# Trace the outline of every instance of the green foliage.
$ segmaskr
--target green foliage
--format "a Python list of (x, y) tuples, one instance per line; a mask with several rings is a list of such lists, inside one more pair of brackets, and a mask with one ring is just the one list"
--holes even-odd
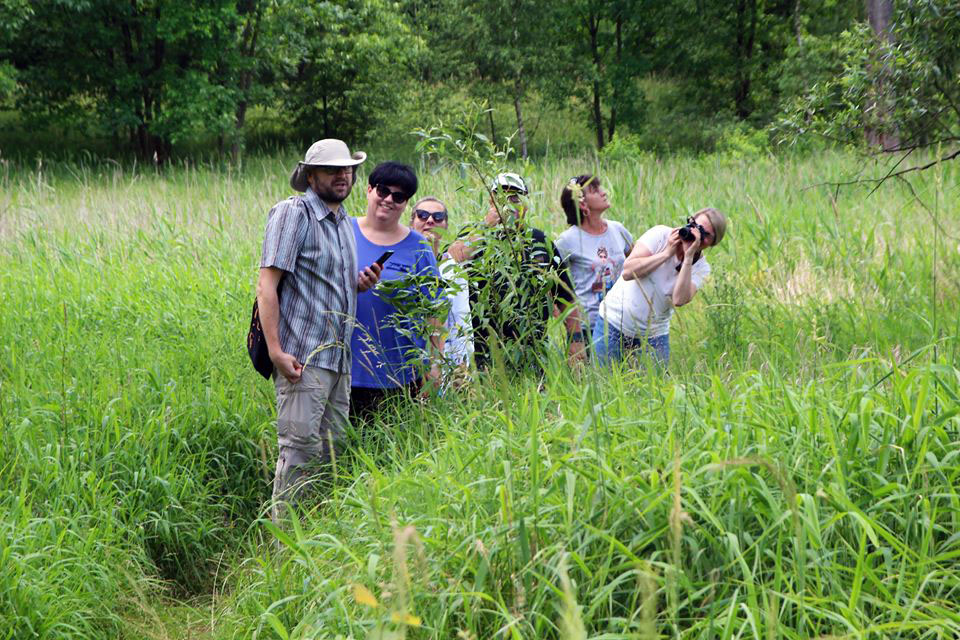
[(50, 0), (32, 3), (33, 17), (18, 31), (11, 48), (23, 88), (17, 104), (25, 114), (37, 120), (67, 125), (88, 126), (94, 122), (103, 130), (126, 134), (142, 157), (165, 161), (174, 142), (210, 131), (223, 130), (229, 120), (223, 116), (229, 102), (225, 90), (210, 73), (224, 49), (228, 49), (233, 6), (228, 0), (215, 2), (169, 3), (160, 0), (132, 4), (115, 0), (67, 3)]
[(389, 86), (393, 82), (401, 83), (411, 58), (412, 36), (407, 25), (388, 0), (365, 0), (361, 2), (342, 1), (290, 5), (285, 19), (302, 27), (289, 35), (283, 77), (286, 88), (281, 97), (285, 113), (292, 117), (290, 124), (307, 140), (328, 137), (369, 140), (369, 131), (389, 117), (399, 98), (398, 92)]
[(758, 155), (767, 151), (769, 146), (767, 133), (762, 130), (758, 130), (743, 122), (738, 122), (730, 124), (722, 129), (716, 144), (716, 151), (725, 154), (738, 158)]
[(569, 48), (554, 49), (554, 64), (564, 71), (554, 80), (553, 93), (561, 100), (573, 97), (583, 120), (590, 123), (599, 150), (620, 130), (635, 132), (645, 123), (646, 102), (640, 79), (652, 70), (654, 54), (648, 45), (654, 34), (661, 10), (659, 4), (643, 0), (619, 0), (615, 2), (598, 2), (594, 0), (580, 0), (566, 3), (557, 18), (558, 39)]
[(868, 140), (870, 134), (897, 139), (903, 148), (909, 149), (957, 139), (960, 128), (960, 113), (957, 109), (960, 81), (960, 55), (954, 45), (960, 35), (960, 10), (955, 3), (930, 1), (898, 3), (891, 27), (892, 41), (878, 39), (866, 24), (855, 24), (833, 45), (820, 44), (812, 48), (805, 61), (820, 69), (815, 83), (788, 104), (778, 126), (784, 140), (791, 143), (806, 134), (817, 134), (842, 143), (861, 144)]
[(622, 134), (618, 133), (612, 137), (599, 154), (602, 159), (606, 161), (627, 160), (638, 160), (643, 159), (647, 152), (643, 145), (643, 140), (638, 134)]
[[(599, 151), (618, 134), (639, 136), (641, 148), (659, 151), (712, 151), (738, 122), (759, 130), (776, 121), (778, 138), (809, 147), (799, 136), (812, 130), (843, 142), (860, 139), (862, 129), (900, 131), (914, 143), (956, 138), (956, 8), (950, 2), (919, 0), (897, 4), (895, 44), (875, 48), (862, 25), (863, 4), (857, 0), (830, 0), (816, 3), (751, 0), (729, 3), (576, 0), (571, 2), (446, 0), (334, 0), (299, 4), (290, 0), (224, 0), (202, 3), (91, 1), (80, 2), (4, 0), (0, 3), (0, 105), (16, 107), (20, 129), (69, 131), (80, 139), (135, 151), (140, 159), (164, 163), (175, 152), (231, 148), (235, 162), (247, 144), (305, 143), (327, 135), (398, 149), (407, 131), (439, 118), (449, 120), (468, 102), (481, 98), (494, 107), (482, 128), (496, 145), (513, 135), (521, 157), (590, 138)], [(882, 110), (871, 108), (878, 79), (890, 91)], [(7, 138), (23, 151), (20, 136)]]
[(511, 147), (498, 147), (480, 132), (483, 111), (478, 109), (452, 125), (439, 125), (417, 132), (422, 139), (417, 149), (444, 165), (455, 166), (464, 174), (465, 182), (480, 194), (480, 201), (489, 199), (488, 215), (497, 220), (497, 224), (475, 221), (463, 226), (457, 237), (469, 247), (472, 255), (460, 274), (471, 286), (471, 314), (476, 319), (473, 339), (489, 345), (489, 354), (497, 365), (504, 364), (510, 371), (539, 370), (544, 349), (544, 318), (551, 317), (557, 290), (562, 286), (555, 269), (549, 269), (554, 260), (551, 244), (541, 245), (534, 237), (533, 230), (526, 218), (531, 205), (525, 196), (513, 196), (501, 189), (491, 192), (490, 187), (496, 175), (511, 169), (507, 164), (512, 153)]

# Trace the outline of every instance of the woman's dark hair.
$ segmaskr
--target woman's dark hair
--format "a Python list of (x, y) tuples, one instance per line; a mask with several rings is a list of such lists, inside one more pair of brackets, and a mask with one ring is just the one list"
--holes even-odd
[(373, 187), (379, 185), (399, 187), (407, 196), (408, 200), (416, 193), (418, 186), (418, 181), (413, 168), (405, 164), (394, 162), (384, 162), (377, 165), (370, 174), (368, 180), (369, 186)]
[[(566, 216), (566, 221), (569, 225), (576, 226), (581, 223), (581, 213), (579, 204), (579, 200), (586, 188), (591, 188), (595, 189), (600, 187), (600, 179), (590, 174), (583, 174), (570, 179), (561, 193), (560, 202)], [(576, 185), (577, 197), (574, 199), (574, 185)]]

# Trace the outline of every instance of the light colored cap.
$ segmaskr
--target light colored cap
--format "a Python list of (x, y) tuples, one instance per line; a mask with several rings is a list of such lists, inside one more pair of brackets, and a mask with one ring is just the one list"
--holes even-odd
[(529, 190), (523, 178), (518, 174), (510, 172), (505, 172), (497, 175), (494, 179), (490, 186), (490, 191), (495, 193), (498, 189), (507, 192), (517, 192), (523, 195), (528, 195)]
[(351, 154), (345, 142), (338, 139), (323, 139), (313, 143), (307, 151), (303, 161), (299, 162), (291, 175), (290, 184), (293, 189), (304, 193), (309, 185), (306, 174), (306, 169), (310, 167), (324, 166), (333, 167), (354, 167), (364, 162), (367, 157), (366, 153), (358, 151)]

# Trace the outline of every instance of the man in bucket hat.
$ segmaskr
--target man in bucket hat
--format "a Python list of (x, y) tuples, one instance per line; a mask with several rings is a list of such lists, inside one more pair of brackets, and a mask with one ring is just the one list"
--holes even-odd
[(356, 244), (350, 219), (341, 204), (349, 195), (356, 178), (356, 167), (366, 160), (365, 152), (351, 153), (343, 140), (325, 139), (313, 143), (290, 177), (290, 187), (303, 193), (277, 203), (269, 212), (262, 252), (257, 290), (260, 319), (274, 370), (277, 404), (277, 425), (279, 453), (274, 482), (272, 518), (279, 523), (287, 502), (292, 501), (312, 472), (332, 461), (348, 415), (351, 381), (350, 341), (355, 321), (357, 294), (374, 286), (380, 277), (380, 265), (372, 264), (358, 272)]

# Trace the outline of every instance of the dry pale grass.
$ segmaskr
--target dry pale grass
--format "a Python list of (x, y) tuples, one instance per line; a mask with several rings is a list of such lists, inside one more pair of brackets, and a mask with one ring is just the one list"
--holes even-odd
[[(775, 299), (783, 304), (792, 305), (802, 305), (812, 301), (831, 303), (835, 301), (854, 299), (855, 288), (852, 280), (840, 273), (813, 265), (806, 253), (799, 250), (796, 262), (790, 272), (774, 273), (768, 279), (768, 283)], [(776, 269), (788, 269), (787, 265), (779, 265)]]

